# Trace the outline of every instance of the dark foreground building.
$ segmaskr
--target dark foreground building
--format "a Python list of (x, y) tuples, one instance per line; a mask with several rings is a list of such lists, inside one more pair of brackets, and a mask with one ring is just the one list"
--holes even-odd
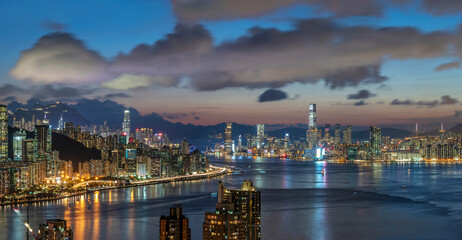
[(73, 238), (73, 233), (72, 229), (67, 227), (66, 225), (66, 221), (61, 219), (50, 219), (52, 220), (47, 220), (47, 224), (40, 224), (37, 239), (40, 240), (72, 240)]
[(240, 189), (229, 190), (225, 188), (222, 182), (219, 183), (218, 190), (218, 201), (215, 212), (206, 212), (203, 227), (203, 240), (210, 240), (233, 239), (238, 239), (261, 240), (261, 223), (260, 192), (255, 190), (255, 188), (250, 181), (245, 180), (244, 183)]
[(172, 239), (177, 240), (191, 240), (191, 230), (189, 227), (189, 223), (188, 219), (182, 213), (182, 209), (180, 205), (170, 208), (170, 216), (161, 216), (160, 221), (160, 240), (168, 240)]

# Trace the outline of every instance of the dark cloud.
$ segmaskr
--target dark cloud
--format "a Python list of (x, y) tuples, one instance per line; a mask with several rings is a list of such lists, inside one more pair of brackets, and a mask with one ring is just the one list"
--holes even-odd
[(462, 2), (459, 0), (422, 0), (422, 2), (410, 0), (392, 0), (388, 1), (370, 0), (351, 0), (347, 1), (335, 0), (253, 0), (251, 1), (245, 0), (171, 0), (174, 11), (179, 18), (184, 21), (216, 20), (250, 18), (265, 15), (275, 12), (279, 9), (296, 5), (307, 5), (315, 9), (320, 14), (328, 13), (337, 17), (358, 16), (373, 16), (378, 17), (382, 15), (387, 6), (400, 7), (409, 3), (416, 3), (420, 4), (420, 9), (435, 15), (439, 15), (452, 14), (462, 12)]
[(14, 85), (9, 84), (5, 84), (0, 87), (0, 95), (3, 96), (13, 94), (17, 94), (25, 92), (25, 89), (18, 87)]
[(111, 93), (109, 94), (104, 95), (106, 96), (101, 97), (101, 99), (106, 100), (106, 99), (123, 98), (130, 98), (131, 96), (125, 93)]
[(167, 119), (171, 119), (169, 120), (176, 119), (180, 119), (185, 117), (189, 115), (188, 114), (182, 113), (166, 113), (164, 112), (162, 116)]
[(442, 96), (441, 103), (443, 105), (450, 105), (455, 104), (459, 102), (457, 99), (453, 98), (448, 95), (444, 95), (446, 96)]
[(451, 62), (443, 64), (435, 68), (435, 71), (442, 71), (451, 69), (460, 68), (461, 66), (459, 61), (454, 61), (456, 62)]
[(63, 31), (67, 29), (67, 26), (64, 24), (54, 21), (50, 20), (47, 20), (42, 22), (42, 27), (43, 27), (48, 30), (55, 31)]
[(448, 95), (446, 95), (441, 97), (441, 101), (436, 100), (432, 101), (420, 101), (406, 100), (402, 101), (398, 99), (394, 99), (390, 104), (391, 105), (401, 105), (410, 106), (410, 105), (427, 107), (431, 108), (440, 105), (450, 105), (455, 104), (460, 101), (456, 100), (458, 99), (453, 98)]
[(361, 100), (361, 101), (354, 103), (354, 106), (360, 106), (369, 105), (363, 101), (365, 100)]
[(433, 14), (436, 15), (442, 15), (458, 13), (462, 12), (462, 1), (458, 0), (423, 0), (423, 6), (428, 12)]
[(13, 96), (9, 96), (7, 97), (6, 97), (0, 100), (0, 101), (5, 102), (16, 101), (17, 99), (17, 97)]
[(196, 120), (200, 120), (200, 118), (196, 116), (196, 117), (193, 118)]
[(275, 89), (269, 89), (267, 90), (259, 96), (258, 101), (259, 102), (263, 102), (278, 101), (283, 100), (288, 98), (288, 95), (283, 91)]
[(185, 21), (214, 20), (232, 19), (247, 18), (267, 14), (275, 11), (281, 8), (298, 4), (309, 5), (315, 8), (318, 12), (323, 13), (327, 12), (339, 16), (380, 16), (382, 13), (382, 5), (380, 1), (370, 0), (351, 0), (347, 1), (329, 0), (254, 0), (250, 1), (246, 0), (190, 0), (186, 1), (182, 0), (172, 0), (174, 10), (178, 17)]
[(353, 99), (357, 100), (362, 99), (366, 99), (377, 96), (374, 94), (367, 90), (361, 90), (354, 94), (349, 94), (347, 99)]
[(454, 118), (458, 118), (462, 117), (462, 109), (461, 111), (455, 110), (455, 112), (453, 116)]
[(91, 90), (84, 89), (65, 86), (54, 86), (50, 84), (40, 86), (29, 89), (33, 96), (33, 98), (44, 99), (75, 99), (80, 98), (84, 95), (88, 93), (91, 93)]
[(36, 83), (71, 83), (78, 84), (99, 81), (107, 79), (107, 64), (103, 58), (96, 52), (88, 49), (81, 40), (76, 39), (72, 34), (56, 32), (41, 37), (35, 45), (30, 49), (22, 51), (21, 56), (14, 68), (9, 72), (13, 77), (19, 80), (27, 80)]
[[(283, 31), (273, 28), (264, 28), (256, 27), (249, 30), (247, 34), (233, 41), (228, 41), (213, 48), (210, 35), (201, 25), (179, 25), (172, 34), (152, 45), (140, 45), (127, 54), (119, 54), (114, 64), (116, 70), (128, 74), (144, 74), (148, 76), (186, 76), (193, 88), (204, 91), (221, 89), (231, 87), (264, 88), (277, 88), (294, 82), (305, 83), (315, 83), (323, 80), (331, 89), (368, 84), (382, 83), (388, 79), (380, 74), (380, 69), (384, 59), (419, 59), (446, 56), (449, 52), (448, 47), (455, 42), (455, 34), (439, 32), (423, 33), (414, 28), (377, 28), (362, 26), (349, 27), (340, 25), (329, 19), (311, 19), (296, 22), (293, 30)], [(174, 50), (172, 46), (178, 46), (182, 51)], [(194, 35), (190, 38), (185, 35)]]

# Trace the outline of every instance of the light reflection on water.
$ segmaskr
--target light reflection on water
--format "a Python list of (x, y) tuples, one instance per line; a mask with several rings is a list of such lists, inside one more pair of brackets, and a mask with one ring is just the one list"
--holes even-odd
[[(217, 199), (209, 194), (217, 191), (217, 180), (223, 180), (228, 187), (239, 187), (244, 179), (251, 180), (262, 193), (262, 239), (458, 239), (462, 234), (460, 223), (462, 219), (462, 168), (461, 164), (413, 163), (359, 163), (299, 162), (290, 160), (236, 157), (212, 160), (215, 165), (229, 165), (244, 170), (244, 174), (227, 176), (216, 179), (210, 179), (170, 183), (132, 188), (118, 189), (49, 202), (30, 204), (31, 224), (35, 230), (45, 219), (64, 218), (74, 230), (75, 239), (157, 239), (159, 217), (168, 213), (169, 206), (179, 203), (183, 204), (185, 214), (190, 218), (193, 239), (201, 239), (204, 212), (213, 210)], [(11, 207), (2, 207), (0, 211), (0, 239), (24, 239), (25, 230), (22, 222), (12, 211)], [(21, 211), (25, 214), (26, 206), (20, 206)], [(327, 169), (326, 174), (321, 174), (322, 169)]]

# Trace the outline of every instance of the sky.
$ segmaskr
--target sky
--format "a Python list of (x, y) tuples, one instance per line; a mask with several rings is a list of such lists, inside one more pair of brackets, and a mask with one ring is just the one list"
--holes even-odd
[(350, 0), (135, 0), (52, 0), (46, 1), (20, 0), (16, 1), (0, 1), (0, 99), (4, 104), (12, 101), (24, 102), (31, 97), (54, 101), (74, 102), (83, 98), (115, 101), (136, 109), (143, 114), (157, 113), (183, 123), (207, 125), (230, 121), (239, 123), (294, 124), (307, 122), (308, 103), (317, 103), (319, 124), (334, 123), (357, 125), (378, 125), (452, 123), (462, 120), (462, 110), (460, 93), (462, 72), (460, 61), (462, 54), (462, 0)]

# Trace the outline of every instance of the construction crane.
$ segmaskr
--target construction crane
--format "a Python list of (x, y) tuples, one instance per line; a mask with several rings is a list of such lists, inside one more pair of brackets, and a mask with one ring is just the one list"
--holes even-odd
[(29, 232), (33, 235), (34, 239), (38, 239), (38, 238), (34, 233), (32, 227), (31, 229), (29, 222), (28, 224), (28, 220), (25, 220), (21, 213), (19, 209), (12, 208), (14, 209), (13, 210), (24, 223), (24, 224)]

